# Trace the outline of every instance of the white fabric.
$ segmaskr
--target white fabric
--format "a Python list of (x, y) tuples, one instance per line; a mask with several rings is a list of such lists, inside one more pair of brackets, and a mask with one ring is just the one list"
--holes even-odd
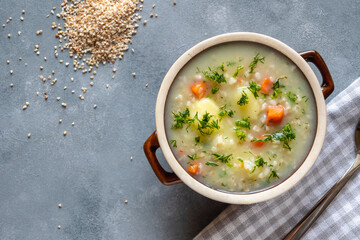
[[(333, 186), (353, 163), (356, 155), (355, 150), (354, 135), (355, 127), (360, 118), (360, 77), (330, 102), (327, 106), (328, 123), (324, 146), (316, 163), (306, 176), (291, 190), (277, 198), (261, 203), (250, 205), (231, 205), (226, 209), (201, 232), (194, 239), (206, 239), (282, 239), (329, 189)], [(360, 239), (360, 171), (354, 175), (324, 212), (301, 239)]]

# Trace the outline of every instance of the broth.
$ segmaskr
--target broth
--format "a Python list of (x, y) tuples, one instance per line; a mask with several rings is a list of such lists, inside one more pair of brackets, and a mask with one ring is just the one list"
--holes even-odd
[(316, 128), (316, 109), (313, 95), (310, 87), (304, 75), (288, 58), (275, 50), (257, 43), (243, 42), (235, 42), (219, 45), (208, 49), (194, 57), (178, 74), (172, 85), (168, 95), (165, 113), (165, 124), (168, 141), (177, 159), (188, 173), (201, 182), (213, 188), (233, 192), (246, 192), (260, 190), (276, 184), (289, 176), (302, 162), (306, 157), (312, 145)]

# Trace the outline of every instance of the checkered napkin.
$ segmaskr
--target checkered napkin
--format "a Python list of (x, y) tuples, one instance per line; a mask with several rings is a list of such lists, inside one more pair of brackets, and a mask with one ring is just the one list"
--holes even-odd
[[(327, 126), (327, 132), (323, 148), (318, 159), (313, 167), (302, 180), (291, 190), (277, 198), (261, 203), (250, 205), (231, 205), (226, 209), (201, 232), (194, 238), (198, 240), (203, 239), (282, 239), (329, 189), (338, 181), (355, 160), (355, 150), (354, 135), (355, 127), (360, 117), (360, 77), (355, 82), (333, 99), (327, 106), (328, 121)], [(302, 239), (360, 239), (360, 171), (354, 175), (324, 212), (304, 235)]]

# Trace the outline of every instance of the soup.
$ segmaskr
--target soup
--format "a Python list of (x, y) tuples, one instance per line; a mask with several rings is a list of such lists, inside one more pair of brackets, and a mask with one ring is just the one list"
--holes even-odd
[(248, 192), (263, 189), (276, 184), (289, 176), (302, 163), (309, 151), (313, 142), (316, 124), (316, 111), (313, 94), (304, 75), (290, 60), (275, 50), (257, 43), (243, 42), (235, 42), (215, 46), (194, 57), (178, 74), (172, 85), (168, 95), (165, 113), (165, 124), (167, 137), (172, 150), (177, 159), (187, 172), (202, 183), (215, 189), (233, 192)]

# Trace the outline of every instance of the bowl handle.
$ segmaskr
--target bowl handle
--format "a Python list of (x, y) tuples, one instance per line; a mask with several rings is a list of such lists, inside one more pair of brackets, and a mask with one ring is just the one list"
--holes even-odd
[(143, 147), (144, 149), (145, 154), (153, 170), (160, 181), (165, 185), (172, 185), (177, 184), (182, 182), (177, 176), (176, 174), (172, 172), (168, 172), (165, 170), (163, 168), (160, 164), (156, 156), (156, 150), (160, 147), (156, 131), (154, 131), (150, 137), (146, 140)]
[(321, 56), (317, 51), (313, 50), (309, 50), (307, 51), (299, 52), (300, 56), (304, 58), (307, 62), (311, 62), (317, 67), (321, 74), (323, 81), (321, 85), (322, 90), (325, 100), (334, 90), (334, 83), (330, 73), (326, 64)]

